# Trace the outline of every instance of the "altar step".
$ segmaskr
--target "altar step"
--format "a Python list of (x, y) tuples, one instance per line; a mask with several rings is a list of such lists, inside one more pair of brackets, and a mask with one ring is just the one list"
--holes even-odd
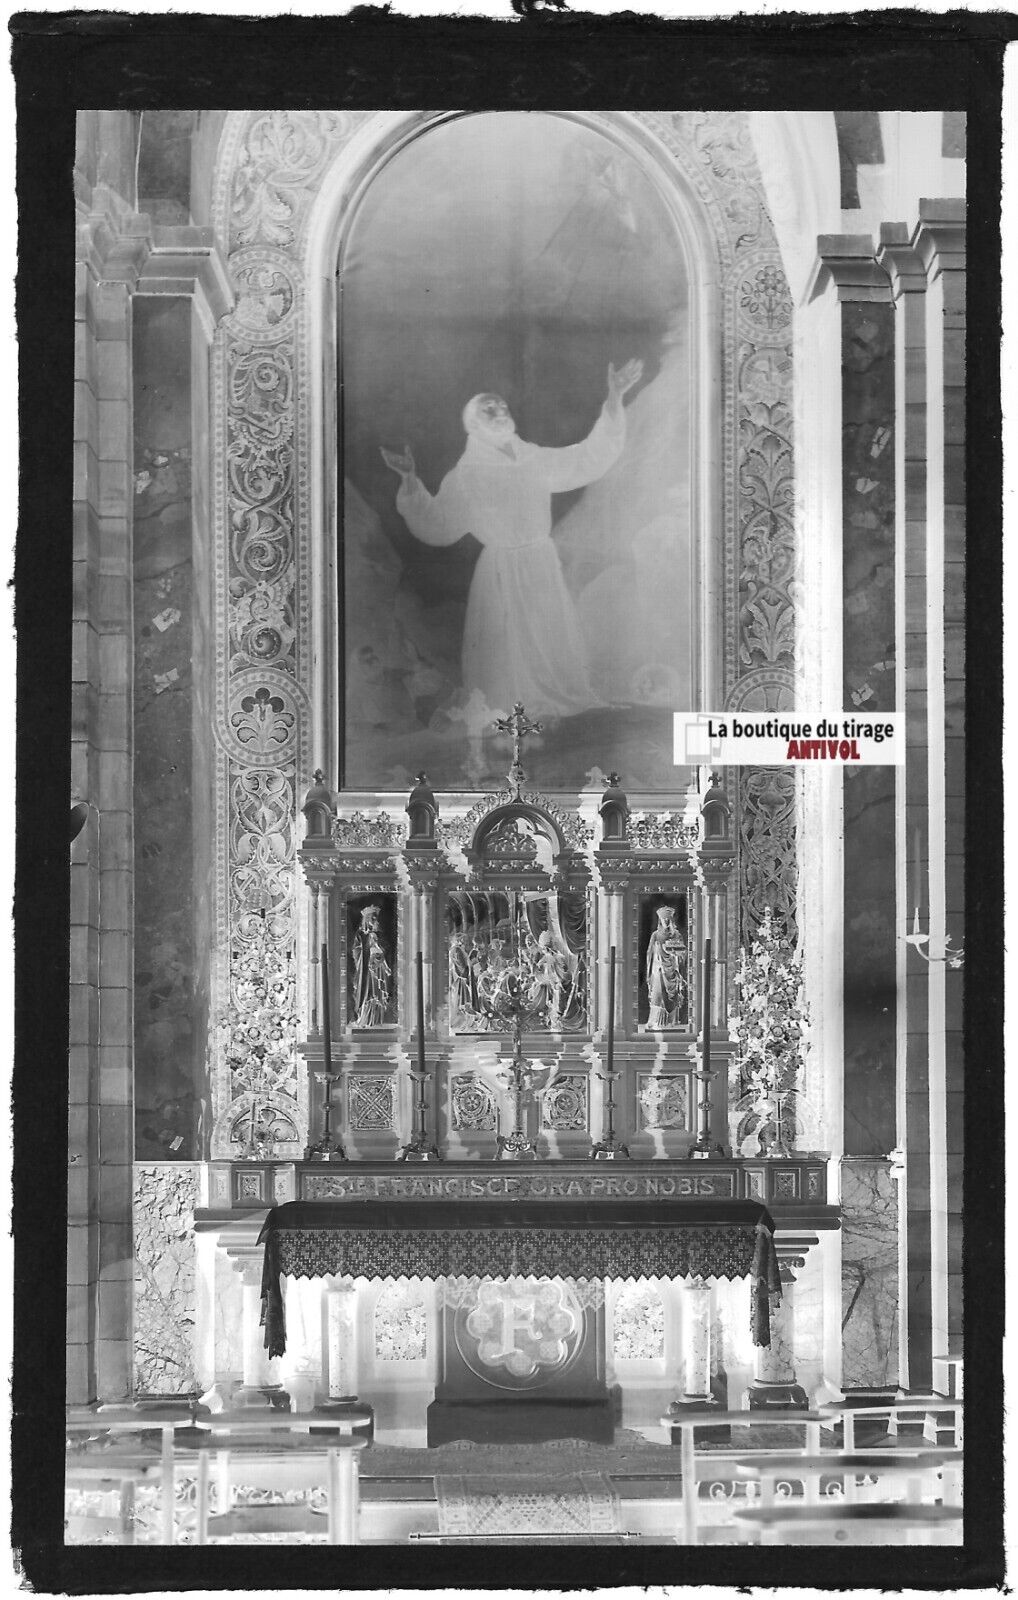
[(525, 1544), (529, 1546), (581, 1546), (622, 1545), (639, 1542), (650, 1542), (640, 1533), (569, 1535), (500, 1534), (496, 1536), (454, 1536), (426, 1533), (412, 1533), (410, 1537), (410, 1543), (462, 1546)]
[[(528, 1533), (469, 1537), (468, 1543), (521, 1544), (609, 1543), (674, 1544), (676, 1532), (681, 1525), (681, 1501), (677, 1495), (667, 1499), (623, 1500), (623, 1530), (608, 1534), (571, 1534), (558, 1537)], [(438, 1506), (434, 1499), (375, 1501), (362, 1498), (360, 1510), (360, 1543), (365, 1546), (392, 1544), (454, 1543), (467, 1536), (441, 1534), (438, 1524)]]

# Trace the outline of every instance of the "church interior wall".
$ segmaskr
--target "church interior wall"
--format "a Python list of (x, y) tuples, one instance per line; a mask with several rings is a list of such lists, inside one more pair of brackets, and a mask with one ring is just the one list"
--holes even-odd
[[(230, 952), (267, 910), (271, 937), (297, 957), (299, 1003), (307, 1009), (311, 934), (296, 874), (300, 799), (319, 760), (339, 772), (339, 666), (323, 639), (339, 635), (328, 549), (335, 530), (322, 343), (332, 322), (321, 241), (336, 243), (342, 186), (370, 169), (375, 130), (357, 113), (166, 113), (176, 124), (96, 111), (79, 122), (78, 196), (91, 219), (79, 264), (74, 787), (96, 807), (72, 853), (68, 1397), (155, 1387), (205, 1363), (241, 1374), (241, 1276), (192, 1231), (206, 1157), (230, 1150), (232, 1089), (213, 1026), (230, 998)], [(700, 354), (704, 372), (724, 350), (716, 448), (723, 500), (700, 502), (720, 575), (699, 626), (718, 646), (717, 684), (730, 708), (783, 710), (795, 703), (797, 677), (836, 695), (847, 712), (895, 705), (895, 646), (943, 652), (946, 692), (928, 704), (914, 679), (900, 705), (921, 722), (902, 789), (888, 769), (864, 769), (836, 791), (828, 775), (749, 772), (739, 787), (741, 895), (730, 895), (733, 950), (770, 904), (803, 930), (818, 1005), (822, 1063), (810, 1088), (817, 1141), (832, 1152), (831, 1190), (844, 1204), (843, 1234), (812, 1253), (795, 1289), (797, 1351), (808, 1384), (894, 1385), (905, 1334), (922, 1362), (960, 1333), (961, 981), (944, 969), (901, 977), (902, 834), (932, 811), (929, 915), (956, 931), (961, 921), (963, 515), (961, 273), (944, 273), (925, 297), (929, 433), (915, 459), (945, 464), (927, 491), (944, 509), (933, 531), (905, 513), (892, 453), (859, 464), (857, 442), (904, 422), (900, 360), (896, 384), (890, 296), (870, 304), (811, 299), (804, 254), (815, 262), (815, 221), (877, 235), (892, 194), (911, 227), (901, 152), (907, 146), (940, 195), (956, 191), (963, 160), (942, 155), (940, 126), (881, 120), (882, 170), (862, 174), (836, 219), (816, 150), (808, 158), (817, 181), (781, 185), (781, 162), (810, 145), (807, 113), (764, 128), (760, 115), (687, 114), (643, 120), (635, 135), (674, 164), (714, 256), (701, 270), (718, 313)], [(224, 317), (194, 293), (135, 294), (148, 250), (168, 250), (172, 228), (201, 229), (207, 249), (229, 261), (237, 299)], [(371, 1145), (394, 1150), (410, 1110), (406, 1055), (392, 1046), (388, 1122)], [(805, 353), (802, 329), (837, 320), (846, 376), (836, 406), (823, 404), (830, 340)], [(811, 657), (817, 624), (837, 612), (837, 663)], [(918, 606), (933, 593), (943, 619), (931, 647)], [(373, 1357), (364, 1377), (383, 1396), (391, 1377)], [(914, 1162), (904, 1190), (890, 1153), (896, 1145)], [(431, 1368), (401, 1373), (407, 1392), (432, 1380)], [(282, 133), (295, 133), (297, 161), (283, 170)], [(796, 850), (804, 831), (822, 833), (822, 851)], [(305, 1125), (307, 1087), (288, 1090)], [(628, 1368), (634, 1395), (655, 1376)], [(838, 159), (827, 122), (819, 148)], [(819, 550), (796, 533), (819, 526)]]

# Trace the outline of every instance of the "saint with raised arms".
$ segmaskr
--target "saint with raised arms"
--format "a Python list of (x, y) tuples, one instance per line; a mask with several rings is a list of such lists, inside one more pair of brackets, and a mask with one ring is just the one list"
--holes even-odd
[(476, 394), (465, 406), (462, 418), (467, 437), (465, 450), (433, 496), (421, 483), (409, 445), (402, 454), (382, 448), (383, 460), (401, 478), (395, 504), (413, 536), (432, 546), (451, 545), (470, 532), (483, 547), (473, 574), (467, 605), (462, 648), (462, 682), (465, 693), (479, 692), (492, 710), (504, 710), (523, 700), (531, 714), (558, 718), (587, 710), (600, 703), (590, 683), (582, 636), (552, 537), (551, 495), (584, 487), (606, 474), (624, 449), (626, 426), (622, 398), (642, 377), (643, 363), (633, 359), (617, 369), (609, 365), (607, 398), (591, 432), (580, 442), (563, 447), (544, 447), (520, 439), (506, 401), (496, 394)]

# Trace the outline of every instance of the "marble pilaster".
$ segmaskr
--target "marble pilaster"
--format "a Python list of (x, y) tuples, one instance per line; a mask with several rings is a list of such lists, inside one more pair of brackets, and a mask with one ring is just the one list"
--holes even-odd
[(842, 1167), (842, 1332), (843, 1354), (842, 1385), (846, 1391), (856, 1388), (877, 1388), (898, 1384), (898, 1219), (897, 1186), (887, 1159), (845, 1158)]

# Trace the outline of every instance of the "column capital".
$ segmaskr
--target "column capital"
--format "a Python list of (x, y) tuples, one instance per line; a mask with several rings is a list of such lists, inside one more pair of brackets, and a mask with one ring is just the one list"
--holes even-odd
[(818, 236), (818, 259), (805, 295), (807, 302), (819, 297), (832, 282), (840, 302), (890, 301), (891, 297), (891, 284), (886, 272), (876, 257), (872, 237), (868, 234), (833, 234)]
[(943, 271), (964, 270), (966, 261), (966, 203), (962, 198), (932, 200), (921, 199), (919, 203), (919, 220), (912, 235), (912, 244), (918, 253), (928, 277), (931, 281)]
[(135, 212), (113, 188), (101, 183), (89, 189), (79, 175), (76, 185), (76, 261), (86, 263), (97, 282), (120, 282), (133, 289), (152, 246), (152, 230), (148, 216)]
[(906, 293), (926, 292), (926, 269), (919, 254), (913, 245), (906, 223), (883, 223), (880, 228), (880, 241), (877, 252), (877, 259), (889, 278), (893, 299), (897, 301)]
[(233, 309), (235, 296), (227, 265), (216, 234), (212, 228), (186, 225), (156, 227), (152, 230), (151, 247), (141, 265), (137, 286), (138, 294), (176, 296), (193, 298), (209, 337), (221, 319)]
[(779, 1276), (784, 1286), (795, 1282), (797, 1272), (805, 1266), (807, 1256), (811, 1247), (818, 1243), (818, 1234), (811, 1232), (802, 1233), (774, 1233), (774, 1247), (778, 1262)]
[(226, 1252), (233, 1270), (238, 1273), (245, 1286), (257, 1288), (261, 1288), (263, 1264), (261, 1251), (242, 1254), (231, 1249)]

